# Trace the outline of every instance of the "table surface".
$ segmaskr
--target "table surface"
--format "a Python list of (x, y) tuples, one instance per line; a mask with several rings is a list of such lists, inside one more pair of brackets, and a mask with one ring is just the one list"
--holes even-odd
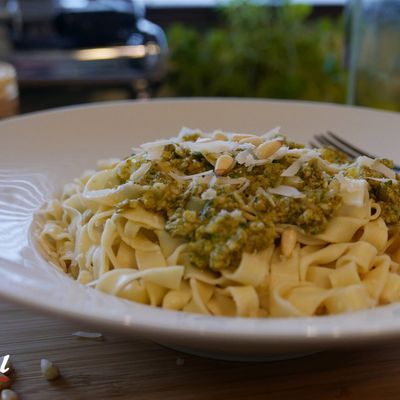
[[(95, 399), (188, 400), (282, 399), (398, 399), (400, 392), (400, 347), (393, 342), (373, 347), (324, 352), (299, 359), (269, 363), (240, 363), (210, 360), (175, 352), (141, 338), (129, 338), (108, 334), (101, 341), (76, 338), (71, 333), (85, 328), (46, 316), (0, 301), (0, 357), (9, 354), (14, 370), (11, 376), (14, 382), (12, 387), (20, 396), (21, 400)], [(59, 366), (62, 377), (54, 382), (48, 382), (40, 374), (40, 358), (48, 358)]]

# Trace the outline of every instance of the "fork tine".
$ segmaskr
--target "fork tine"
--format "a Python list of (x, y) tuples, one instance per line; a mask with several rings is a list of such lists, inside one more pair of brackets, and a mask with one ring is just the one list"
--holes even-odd
[(318, 135), (315, 135), (315, 139), (320, 143), (323, 145), (333, 147), (341, 151), (349, 156), (349, 157), (354, 158), (358, 156), (358, 154), (355, 154), (341, 145), (337, 143), (328, 137), (322, 134)]
[(311, 148), (315, 149), (320, 147), (318, 144), (312, 141), (309, 141), (309, 146), (310, 144)]
[[(346, 154), (352, 158), (355, 158), (359, 156), (366, 156), (370, 158), (374, 159), (379, 157), (364, 151), (348, 142), (343, 139), (332, 132), (328, 131), (326, 135), (322, 134), (314, 135), (315, 140), (322, 145), (328, 145), (333, 147), (341, 151)], [(395, 164), (393, 169), (398, 173), (400, 172), (400, 165)], [(315, 145), (311, 142), (310, 143), (311, 145)]]
[(370, 158), (377, 158), (376, 156), (368, 153), (360, 149), (348, 142), (338, 136), (332, 132), (328, 130), (327, 134), (342, 145), (346, 147), (357, 154), (359, 156), (366, 156)]
[(313, 137), (321, 144), (319, 145), (329, 145), (329, 144), (326, 139), (324, 135), (320, 134), (319, 136), (318, 134)]

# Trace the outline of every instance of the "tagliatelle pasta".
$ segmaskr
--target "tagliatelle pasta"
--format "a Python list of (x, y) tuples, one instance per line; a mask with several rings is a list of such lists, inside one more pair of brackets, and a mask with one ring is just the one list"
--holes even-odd
[(400, 185), (389, 161), (360, 158), (352, 160), (332, 149), (309, 149), (288, 140), (275, 129), (261, 136), (219, 132), (209, 134), (186, 128), (175, 138), (144, 144), (125, 159), (99, 162), (98, 170), (89, 171), (81, 178), (65, 186), (60, 196), (49, 201), (37, 215), (34, 232), (39, 246), (46, 258), (80, 283), (121, 298), (166, 309), (219, 316), (256, 317), (287, 317), (321, 315), (350, 312), (400, 301)]

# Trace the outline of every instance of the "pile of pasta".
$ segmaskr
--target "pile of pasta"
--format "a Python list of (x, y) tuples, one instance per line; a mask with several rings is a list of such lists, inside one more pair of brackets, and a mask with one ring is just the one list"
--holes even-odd
[[(327, 229), (320, 235), (306, 235), (295, 226), (280, 226), (281, 240), (262, 251), (254, 254), (243, 253), (239, 267), (234, 270), (228, 269), (217, 272), (182, 265), (186, 245), (171, 237), (164, 229), (165, 219), (140, 207), (117, 211), (115, 205), (127, 196), (126, 190), (135, 191), (134, 186), (116, 191), (106, 189), (105, 181), (115, 168), (114, 164), (108, 168), (88, 174), (65, 187), (61, 198), (51, 200), (38, 215), (36, 230), (37, 241), (47, 259), (67, 272), (81, 283), (121, 298), (161, 308), (218, 316), (263, 317), (286, 317), (334, 314), (356, 311), (394, 302), (400, 300), (400, 226), (388, 227), (380, 215), (380, 205), (371, 201), (366, 190), (362, 204), (346, 203), (346, 197), (339, 213), (329, 221)], [(289, 230), (295, 233), (295, 237), (283, 234)], [(288, 246), (292, 247), (289, 252), (283, 250)]]

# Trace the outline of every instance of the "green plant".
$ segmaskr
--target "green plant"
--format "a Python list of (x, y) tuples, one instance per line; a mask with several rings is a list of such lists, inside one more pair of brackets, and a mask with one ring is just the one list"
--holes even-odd
[(309, 20), (311, 9), (308, 5), (293, 5), (286, 1), (274, 6), (260, 6), (249, 0), (235, 0), (220, 9), (223, 25), (201, 32), (192, 28), (177, 24), (171, 27), (167, 33), (171, 50), (170, 71), (167, 83), (167, 93), (171, 95), (184, 96), (227, 96), (288, 98), (343, 102), (345, 97), (345, 73), (341, 65), (343, 34), (342, 24), (340, 20), (321, 19), (314, 21)]

